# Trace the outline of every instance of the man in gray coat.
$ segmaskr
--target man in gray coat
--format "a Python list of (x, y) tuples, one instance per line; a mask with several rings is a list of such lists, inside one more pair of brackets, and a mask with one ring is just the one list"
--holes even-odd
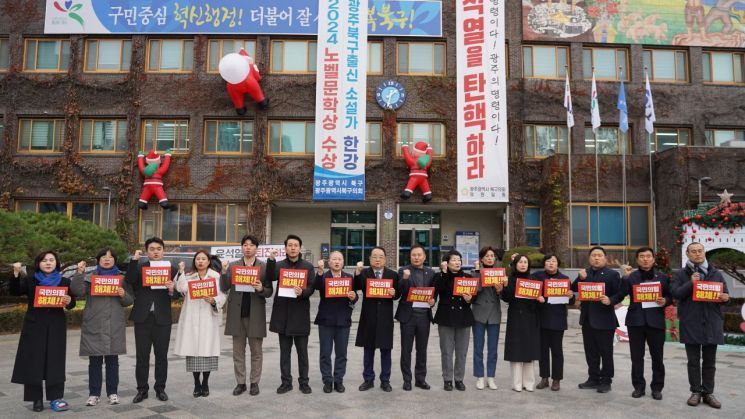
[[(233, 391), (233, 395), (237, 396), (246, 391), (246, 343), (247, 339), (251, 354), (250, 379), (250, 395), (258, 395), (263, 360), (262, 343), (267, 334), (266, 329), (266, 315), (265, 311), (266, 299), (272, 296), (273, 290), (272, 282), (266, 278), (266, 264), (255, 257), (260, 243), (256, 237), (251, 235), (245, 235), (242, 239), (241, 243), (243, 258), (229, 264), (223, 262), (223, 270), (220, 283), (221, 290), (228, 295), (226, 307), (227, 314), (224, 334), (232, 336), (234, 369), (237, 384)], [(259, 280), (250, 285), (232, 285), (232, 272), (234, 266), (253, 266), (259, 268)]]

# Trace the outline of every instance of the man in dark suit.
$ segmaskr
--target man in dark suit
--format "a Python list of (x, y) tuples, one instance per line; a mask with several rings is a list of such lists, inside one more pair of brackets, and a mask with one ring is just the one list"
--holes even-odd
[[(648, 247), (642, 247), (636, 251), (636, 259), (639, 269), (631, 273), (627, 279), (625, 295), (630, 295), (630, 302), (625, 321), (628, 331), (630, 352), (632, 364), (631, 374), (633, 388), (632, 397), (639, 398), (645, 395), (646, 383), (644, 376), (645, 343), (649, 348), (653, 372), (651, 384), (652, 395), (655, 400), (661, 400), (664, 385), (665, 369), (663, 359), (663, 352), (665, 336), (665, 320), (664, 307), (672, 303), (669, 286), (669, 280), (665, 274), (657, 271), (654, 267), (655, 261), (654, 250)], [(633, 291), (634, 285), (659, 283), (661, 288), (661, 294), (657, 301), (644, 304), (635, 300)]]
[(138, 248), (130, 261), (126, 274), (126, 282), (130, 284), (134, 292), (135, 299), (130, 318), (134, 323), (134, 328), (136, 352), (136, 369), (137, 393), (132, 403), (138, 403), (147, 398), (149, 387), (148, 383), (150, 352), (152, 346), (155, 356), (155, 381), (154, 388), (158, 399), (162, 401), (169, 400), (165, 390), (168, 365), (167, 356), (170, 340), (172, 320), (171, 313), (171, 300), (178, 297), (178, 293), (174, 291), (173, 278), (178, 271), (171, 265), (171, 278), (164, 287), (152, 288), (148, 286), (143, 286), (141, 271), (142, 267), (151, 266), (152, 262), (161, 262), (164, 254), (164, 241), (156, 236), (146, 240), (145, 245), (148, 261), (142, 264), (138, 263), (142, 253)]
[(622, 300), (625, 289), (619, 273), (606, 267), (607, 261), (605, 249), (599, 246), (595, 246), (589, 250), (589, 258), (590, 268), (580, 270), (578, 277), (572, 285), (572, 290), (577, 292), (579, 281), (605, 283), (605, 295), (602, 295), (600, 301), (585, 301), (581, 303), (580, 322), (586, 359), (588, 367), (588, 378), (586, 382), (579, 384), (579, 389), (595, 389), (600, 393), (608, 393), (611, 389), (612, 379), (614, 375), (613, 352), (613, 337), (618, 324), (614, 306)]
[[(241, 242), (243, 257), (224, 267), (220, 282), (221, 288), (224, 293), (229, 293), (226, 305), (226, 318), (224, 334), (232, 336), (234, 369), (237, 384), (232, 393), (237, 396), (246, 391), (246, 340), (250, 350), (250, 395), (258, 395), (263, 361), (262, 343), (267, 334), (266, 329), (266, 315), (265, 311), (266, 299), (272, 296), (273, 290), (271, 279), (266, 277), (266, 264), (256, 257), (259, 241), (255, 236), (245, 235)], [(236, 287), (232, 282), (232, 266), (252, 266), (259, 267), (259, 279), (252, 287), (242, 286)]]
[(434, 287), (434, 272), (431, 268), (424, 266), (426, 256), (423, 246), (416, 244), (410, 249), (410, 258), (411, 264), (401, 267), (398, 271), (400, 292), (403, 297), (399, 303), (395, 317), (400, 322), (401, 338), (401, 354), (400, 365), (404, 382), (403, 387), (404, 391), (410, 391), (412, 375), (411, 368), (411, 354), (415, 341), (416, 343), (415, 386), (425, 390), (430, 390), (430, 385), (425, 381), (426, 375), (427, 347), (431, 324), (433, 319), (431, 307), (435, 304), (435, 298), (430, 299), (428, 308), (414, 308), (412, 303), (406, 300), (410, 287)]
[[(363, 270), (363, 262), (358, 262), (354, 282), (354, 289), (363, 291), (363, 300), (355, 345), (364, 348), (363, 371), (364, 382), (358, 387), (361, 392), (374, 387), (374, 357), (376, 347), (380, 352), (381, 371), (380, 373), (381, 389), (387, 392), (393, 391), (390, 384), (391, 366), (391, 353), (393, 345), (393, 301), (400, 297), (400, 292), (395, 292), (398, 287), (398, 275), (395, 271), (385, 268), (386, 258), (385, 248), (375, 246), (371, 251), (369, 261), (370, 267)], [(367, 295), (367, 281), (377, 279), (389, 279), (393, 281), (392, 286), (386, 291), (390, 298), (371, 297)]]

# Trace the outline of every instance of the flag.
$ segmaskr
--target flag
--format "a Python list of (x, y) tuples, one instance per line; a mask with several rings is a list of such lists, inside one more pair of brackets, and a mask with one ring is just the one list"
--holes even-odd
[(574, 120), (572, 102), (570, 86), (569, 79), (569, 75), (567, 71), (565, 85), (564, 106), (566, 110), (566, 123), (568, 128), (574, 127)]
[(629, 127), (628, 124), (628, 112), (625, 94), (624, 82), (622, 80), (619, 87), (617, 104), (617, 108), (619, 111), (619, 127), (622, 132), (627, 132)]
[(645, 88), (645, 128), (648, 133), (652, 134), (654, 130), (654, 123), (656, 120), (653, 101), (651, 89), (648, 77), (648, 75), (645, 70), (646, 87)]
[(591, 99), (591, 114), (592, 128), (594, 133), (601, 125), (601, 121), (598, 103), (598, 97), (596, 83), (595, 75), (593, 70), (592, 78)]

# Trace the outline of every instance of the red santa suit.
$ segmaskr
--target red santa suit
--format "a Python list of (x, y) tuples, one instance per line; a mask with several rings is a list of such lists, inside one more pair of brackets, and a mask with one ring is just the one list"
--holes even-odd
[[(140, 172), (144, 177), (143, 188), (138, 203), (139, 208), (144, 209), (148, 209), (148, 201), (154, 194), (158, 200), (160, 206), (164, 208), (168, 208), (168, 199), (163, 187), (163, 177), (169, 168), (171, 157), (170, 151), (166, 151), (165, 156), (161, 164), (161, 156), (157, 154), (152, 149), (146, 157), (141, 151), (138, 155), (138, 167)], [(156, 164), (160, 166), (149, 176), (145, 174), (146, 165)]]
[(244, 80), (235, 84), (227, 83), (227, 91), (239, 115), (245, 115), (246, 109), (244, 95), (248, 94), (254, 102), (258, 103), (260, 108), (265, 109), (268, 105), (268, 100), (265, 96), (259, 84), (261, 77), (258, 68), (253, 62), (248, 54), (245, 50), (241, 49), (239, 54), (246, 57), (248, 64), (248, 72)]
[[(422, 142), (417, 142), (411, 152), (408, 145), (403, 145), (402, 150), (405, 161), (410, 170), (409, 177), (406, 187), (401, 195), (402, 199), (408, 199), (417, 188), (421, 189), (423, 196), (423, 201), (426, 202), (430, 201), (432, 196), (428, 180), (428, 175), (427, 171), (432, 163), (432, 157), (433, 151), (429, 144)], [(425, 164), (421, 159), (423, 156), (427, 156)]]

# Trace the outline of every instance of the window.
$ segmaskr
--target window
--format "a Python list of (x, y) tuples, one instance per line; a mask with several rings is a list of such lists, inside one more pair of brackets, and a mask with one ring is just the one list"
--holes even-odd
[(643, 59), (644, 65), (648, 70), (650, 81), (659, 82), (688, 82), (688, 66), (687, 51), (681, 50), (653, 49), (645, 49), (643, 52)]
[(588, 247), (597, 245), (636, 248), (650, 245), (650, 217), (649, 204), (630, 204), (626, 206), (614, 204), (572, 204), (572, 211), (573, 247)]
[(167, 120), (145, 119), (143, 122), (143, 149), (152, 149), (158, 152), (163, 152), (170, 149), (174, 152), (188, 152), (189, 148), (189, 133), (188, 120)]
[(345, 266), (353, 266), (359, 261), (363, 261), (367, 266), (372, 248), (376, 246), (377, 240), (377, 225), (376, 221), (377, 213), (374, 211), (332, 211), (331, 218), (331, 251), (339, 251), (344, 255)]
[(152, 204), (148, 210), (140, 211), (140, 241), (144, 241), (147, 237), (160, 236), (165, 242), (204, 243), (236, 243), (247, 231), (248, 208), (245, 204), (227, 203), (170, 203), (168, 210)]
[(24, 71), (49, 72), (66, 72), (69, 66), (70, 54), (70, 40), (54, 39), (27, 39), (25, 42)]
[(651, 152), (662, 151), (675, 147), (686, 146), (690, 144), (690, 129), (686, 128), (655, 128), (654, 135), (654, 139), (650, 144)]
[(315, 123), (306, 121), (270, 121), (269, 125), (270, 135), (269, 153), (276, 155), (314, 155)]
[(16, 200), (16, 211), (25, 211), (37, 213), (61, 213), (67, 215), (68, 218), (75, 218), (94, 223), (105, 227), (106, 221), (107, 204), (102, 202), (86, 202), (64, 201), (44, 201)]
[(535, 45), (531, 46), (523, 46), (523, 75), (527, 78), (552, 78), (557, 79), (566, 77), (567, 65), (569, 62), (569, 48), (564, 46), (542, 46)]
[(711, 146), (718, 147), (725, 146), (729, 146), (729, 142), (734, 141), (745, 141), (745, 129), (705, 129), (706, 146)]
[(132, 44), (131, 40), (117, 40), (91, 39), (85, 41), (85, 72), (129, 72), (132, 51)]
[(589, 80), (592, 76), (592, 70), (595, 69), (595, 75), (597, 80), (614, 80), (619, 81), (621, 80), (628, 81), (628, 50), (624, 48), (583, 48), (583, 70), (584, 78)]
[(566, 126), (558, 125), (539, 125), (527, 124), (525, 127), (525, 148), (526, 156), (536, 158), (547, 157), (553, 154), (568, 154), (568, 130)]
[(626, 133), (621, 132), (619, 128), (613, 127), (599, 127), (595, 136), (591, 127), (585, 127), (585, 152), (588, 154), (595, 154), (596, 138), (598, 147), (597, 154), (611, 155), (616, 154), (621, 155), (625, 150), (625, 154), (631, 154), (631, 149), (629, 145), (630, 130)]
[(82, 119), (81, 124), (80, 152), (124, 152), (128, 150), (127, 133), (127, 121), (123, 119), (102, 120), (92, 119)]
[(528, 246), (540, 248), (542, 243), (541, 238), (541, 210), (539, 207), (527, 206), (525, 208), (524, 217), (526, 244)]
[(256, 54), (256, 41), (252, 39), (243, 40), (237, 39), (213, 39), (209, 41), (209, 50), (208, 54), (209, 58), (208, 65), (208, 72), (218, 72), (219, 68), (218, 68), (221, 58), (230, 53), (236, 53), (243, 49), (255, 60)]
[(10, 67), (9, 58), (9, 38), (0, 38), (0, 72), (8, 71)]
[(64, 137), (63, 132), (65, 123), (64, 119), (20, 119), (19, 141), (18, 152), (61, 152), (63, 139)]
[(397, 138), (398, 138), (396, 150), (397, 155), (402, 155), (401, 146), (408, 145), (413, 146), (416, 142), (423, 141), (428, 143), (433, 148), (433, 157), (445, 157), (445, 128), (443, 123), (422, 123), (406, 122), (404, 123), (399, 123), (397, 129)]
[(744, 82), (743, 77), (743, 62), (745, 55), (744, 53), (723, 52), (717, 52), (710, 51), (702, 53), (703, 63), (703, 82), (727, 84), (741, 84)]
[(193, 65), (193, 40), (169, 39), (151, 39), (148, 43), (148, 57), (147, 72), (164, 72), (168, 73), (191, 72)]
[(445, 43), (409, 42), (407, 43), (398, 43), (397, 48), (397, 68), (398, 74), (413, 75), (429, 75), (444, 76), (446, 72), (445, 67)]
[(0, 141), (4, 141), (4, 122), (1, 118), (0, 121)]
[(232, 154), (251, 154), (253, 150), (253, 121), (227, 120), (207, 120), (205, 123), (205, 153)]
[(424, 247), (426, 256), (425, 265), (432, 266), (439, 266), (441, 258), (441, 251), (440, 247), (441, 243), (441, 216), (439, 212), (417, 211), (399, 211), (398, 250), (398, 265), (405, 265), (410, 263), (410, 259), (409, 255), (412, 245), (419, 244)]
[(294, 41), (286, 40), (281, 41), (271, 41), (271, 72), (276, 73), (299, 74), (315, 73), (316, 69), (316, 53), (317, 41), (312, 41), (298, 40)]
[(366, 154), (366, 156), (374, 156), (378, 157), (382, 156), (382, 122), (367, 122)]
[(367, 71), (368, 75), (383, 75), (383, 42), (368, 42), (368, 58)]

